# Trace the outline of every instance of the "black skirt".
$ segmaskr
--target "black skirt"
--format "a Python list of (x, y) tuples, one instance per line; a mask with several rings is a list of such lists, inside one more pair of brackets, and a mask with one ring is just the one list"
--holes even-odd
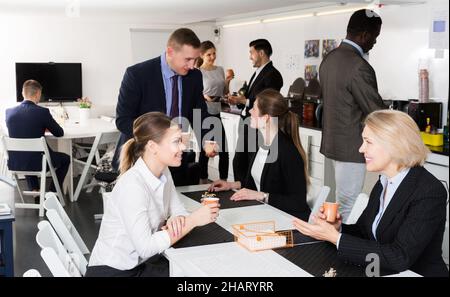
[(150, 258), (146, 261), (140, 264), (134, 268), (129, 270), (121, 270), (110, 267), (105, 265), (97, 266), (88, 266), (86, 272), (85, 277), (169, 277), (169, 263), (167, 259), (163, 256), (158, 254)]

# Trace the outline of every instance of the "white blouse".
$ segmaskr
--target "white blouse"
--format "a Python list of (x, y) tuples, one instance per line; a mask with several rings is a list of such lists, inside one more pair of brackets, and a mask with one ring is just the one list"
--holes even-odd
[(260, 192), (260, 187), (262, 172), (264, 168), (269, 151), (260, 147), (259, 148), (255, 158), (251, 171), (251, 174), (255, 183), (258, 192), (259, 190)]
[(128, 270), (137, 266), (152, 256), (162, 252), (170, 247), (170, 238), (167, 231), (162, 231), (161, 228), (169, 217), (188, 214), (178, 197), (170, 172), (167, 167), (160, 178), (155, 177), (140, 157), (136, 162), (118, 181), (112, 192), (111, 197), (105, 201), (105, 208), (98, 238), (89, 261), (89, 266), (105, 265), (120, 270)]

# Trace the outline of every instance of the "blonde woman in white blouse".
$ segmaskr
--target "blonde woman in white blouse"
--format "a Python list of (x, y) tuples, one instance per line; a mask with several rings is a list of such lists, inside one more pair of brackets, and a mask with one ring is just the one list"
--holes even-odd
[(91, 256), (86, 276), (168, 276), (168, 262), (160, 254), (194, 228), (203, 225), (214, 222), (218, 214), (219, 204), (202, 206), (191, 214), (187, 212), (179, 200), (168, 166), (176, 167), (181, 165), (182, 152), (185, 148), (181, 140), (181, 130), (165, 114), (158, 112), (150, 112), (141, 116), (134, 121), (133, 128), (133, 137), (122, 146), (120, 165), (120, 177), (106, 204), (99, 234)]

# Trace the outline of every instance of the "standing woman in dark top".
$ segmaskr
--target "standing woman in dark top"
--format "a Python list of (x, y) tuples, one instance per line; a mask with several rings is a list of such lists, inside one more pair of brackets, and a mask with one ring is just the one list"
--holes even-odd
[(310, 214), (310, 210), (306, 202), (307, 188), (309, 181), (306, 154), (300, 142), (298, 120), (296, 115), (289, 110), (287, 102), (279, 92), (272, 89), (267, 89), (258, 94), (254, 106), (250, 111), (251, 117), (251, 127), (257, 129), (262, 137), (258, 137), (263, 141), (256, 153), (252, 153), (249, 169), (244, 183), (238, 182), (215, 181), (208, 190), (213, 191), (224, 191), (234, 189), (240, 189), (230, 199), (235, 201), (244, 200), (258, 200), (269, 204), (292, 215), (300, 217), (307, 220)]

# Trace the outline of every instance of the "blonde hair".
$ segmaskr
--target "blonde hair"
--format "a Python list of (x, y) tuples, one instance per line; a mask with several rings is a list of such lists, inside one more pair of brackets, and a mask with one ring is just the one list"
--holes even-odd
[(370, 128), (379, 142), (383, 144), (386, 149), (395, 163), (399, 164), (399, 169), (414, 167), (423, 165), (430, 150), (424, 144), (418, 127), (414, 120), (408, 115), (406, 113), (394, 110), (378, 110), (369, 114), (365, 120), (365, 125)]
[(172, 125), (171, 119), (166, 115), (160, 112), (149, 112), (142, 115), (133, 122), (133, 138), (129, 139), (122, 147), (120, 155), (120, 164), (119, 169), (121, 175), (134, 165), (137, 160), (144, 154), (146, 144), (151, 140), (159, 143), (164, 136), (166, 132)]

